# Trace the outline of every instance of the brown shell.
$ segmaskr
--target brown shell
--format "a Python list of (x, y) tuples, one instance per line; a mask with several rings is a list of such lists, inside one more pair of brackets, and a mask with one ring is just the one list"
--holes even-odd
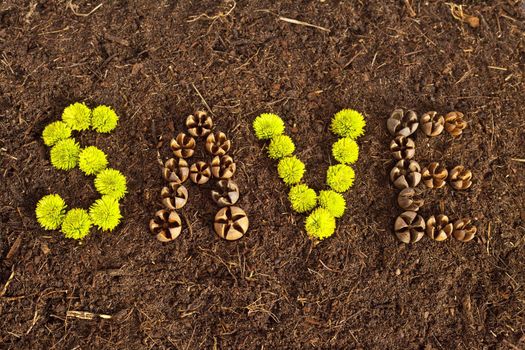
[(207, 162), (200, 161), (191, 165), (190, 169), (190, 173), (189, 178), (190, 176), (191, 181), (199, 185), (202, 185), (206, 183), (210, 180), (211, 176), (211, 169)]
[(417, 129), (419, 124), (418, 120), (417, 115), (414, 111), (410, 110), (406, 112), (402, 109), (397, 109), (393, 111), (390, 117), (387, 121), (387, 128), (391, 135), (396, 136), (403, 136), (407, 137), (414, 133)]
[(195, 137), (202, 137), (208, 135), (211, 131), (213, 124), (211, 117), (207, 116), (207, 113), (203, 111), (197, 111), (192, 115), (188, 116), (186, 120), (186, 125), (190, 134)]
[(214, 202), (221, 207), (230, 206), (235, 204), (238, 200), (240, 196), (239, 189), (236, 183), (231, 180), (221, 180), (217, 182), (216, 188), (211, 191), (211, 195)]
[(403, 136), (397, 136), (391, 141), (390, 146), (390, 150), (394, 159), (398, 160), (405, 159), (412, 159), (415, 154), (415, 143), (411, 138)]
[(448, 176), (448, 172), (446, 168), (442, 166), (437, 162), (432, 162), (426, 167), (422, 170), (422, 180), (427, 188), (441, 188), (446, 185), (446, 180)]
[(416, 161), (412, 160), (405, 160), (403, 159), (398, 161), (390, 173), (390, 179), (396, 188), (401, 189), (412, 187), (416, 187), (421, 180), (421, 169), (419, 165)]
[(421, 129), (427, 136), (432, 137), (440, 135), (444, 129), (445, 120), (443, 116), (438, 114), (434, 111), (425, 113), (421, 116), (420, 121)]
[(161, 193), (162, 203), (167, 209), (172, 210), (180, 209), (186, 205), (189, 195), (186, 187), (181, 184), (177, 184), (172, 182), (169, 185), (162, 188)]
[(424, 236), (425, 230), (425, 222), (423, 218), (414, 211), (406, 211), (397, 217), (394, 226), (395, 234), (400, 241), (404, 243), (414, 243), (420, 240)]
[(183, 133), (179, 133), (176, 138), (171, 140), (170, 144), (170, 148), (171, 148), (175, 156), (179, 158), (188, 158), (194, 155), (195, 148), (196, 144), (194, 138)]
[(449, 222), (449, 218), (445, 215), (440, 214), (436, 217), (432, 216), (427, 220), (426, 225), (426, 232), (427, 236), (434, 240), (438, 241), (442, 241), (446, 239), (451, 236), (454, 230), (453, 224)]
[(221, 157), (218, 156), (214, 157), (211, 163), (211, 171), (213, 176), (218, 179), (227, 179), (231, 178), (234, 174), (236, 170), (236, 165), (233, 160), (229, 155), (225, 155)]
[(398, 195), (397, 200), (398, 205), (404, 210), (409, 211), (418, 211), (425, 201), (421, 198), (421, 194), (418, 190), (409, 187), (409, 188), (402, 189)]
[(224, 239), (231, 241), (236, 240), (240, 238), (247, 232), (249, 225), (249, 220), (245, 212), (240, 208), (236, 206), (229, 206), (223, 208), (219, 210), (215, 216), (214, 225), (214, 229), (218, 236)]
[(210, 133), (207, 138), (205, 145), (207, 152), (214, 156), (222, 156), (226, 154), (230, 150), (231, 146), (231, 142), (223, 132), (219, 132), (214, 134)]
[(444, 127), (446, 131), (450, 133), (453, 137), (457, 137), (461, 135), (463, 130), (467, 127), (467, 122), (463, 120), (463, 113), (456, 111), (448, 113), (445, 117), (445, 123)]
[(453, 227), (454, 225), (453, 237), (460, 241), (466, 242), (472, 240), (477, 232), (477, 228), (473, 224), (470, 219), (464, 218), (455, 221)]
[(173, 210), (169, 210), (161, 209), (155, 213), (155, 217), (150, 220), (149, 227), (151, 233), (155, 235), (157, 239), (162, 242), (167, 242), (172, 241), (177, 238), (180, 234), (182, 230), (182, 224), (180, 216)]
[(181, 184), (185, 182), (188, 178), (189, 174), (189, 170), (188, 163), (184, 159), (180, 158), (177, 159), (171, 158), (165, 162), (163, 170), (163, 176), (165, 180), (171, 183), (172, 182), (177, 184)]
[(470, 170), (465, 169), (463, 165), (458, 165), (451, 170), (449, 180), (450, 184), (454, 189), (459, 190), (464, 190), (469, 188), (472, 184), (472, 174)]

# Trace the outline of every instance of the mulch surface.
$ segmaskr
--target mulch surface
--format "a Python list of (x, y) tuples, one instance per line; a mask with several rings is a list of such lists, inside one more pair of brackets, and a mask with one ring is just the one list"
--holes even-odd
[[(403, 1), (319, 1), (297, 2), (167, 1), (99, 2), (77, 1), (7, 0), (0, 3), (0, 141), (1, 156), (0, 209), (0, 349), (525, 349), (525, 174), (524, 170), (525, 146), (525, 4), (520, 0), (466, 1), (464, 11), (481, 19), (477, 29), (452, 17), (447, 2), (411, 0), (414, 18)], [(216, 127), (230, 135), (238, 168), (235, 178), (242, 191), (241, 206), (252, 220), (248, 234), (236, 243), (219, 240), (210, 226), (216, 209), (209, 196), (209, 187), (190, 187), (190, 202), (183, 212), (193, 227), (169, 245), (157, 242), (148, 231), (148, 222), (158, 207), (162, 179), (156, 156), (170, 157), (167, 141), (183, 128), (185, 116), (207, 105), (211, 110)], [(461, 163), (473, 171), (474, 184), (468, 191), (429, 190), (422, 216), (443, 212), (454, 218), (475, 217), (479, 234), (472, 242), (422, 240), (412, 246), (399, 243), (391, 230), (399, 211), (388, 176), (392, 163), (385, 120), (395, 107), (445, 113), (455, 109), (465, 113), (469, 126), (456, 140), (445, 133), (431, 140), (418, 133), (416, 159), (423, 165), (436, 160), (450, 167)], [(121, 118), (119, 126), (110, 136), (86, 132), (79, 137), (81, 145), (96, 145), (108, 154), (110, 165), (126, 173), (130, 189), (122, 204), (124, 220), (113, 233), (95, 231), (81, 243), (41, 229), (33, 216), (36, 203), (44, 194), (59, 192), (71, 207), (88, 207), (97, 197), (92, 181), (78, 170), (59, 172), (49, 164), (49, 151), (40, 138), (44, 126), (59, 118), (65, 106), (77, 101), (114, 106)], [(341, 108), (354, 108), (366, 114), (367, 134), (359, 140), (361, 150), (354, 187), (346, 195), (349, 210), (338, 223), (337, 234), (314, 247), (304, 232), (304, 216), (291, 212), (286, 187), (277, 177), (276, 167), (250, 129), (252, 120), (263, 111), (282, 115), (308, 170), (306, 183), (321, 190), (335, 137), (328, 129), (330, 117)], [(112, 319), (65, 317), (73, 310), (109, 315)], [(313, 27), (287, 22), (279, 15), (319, 26)]]

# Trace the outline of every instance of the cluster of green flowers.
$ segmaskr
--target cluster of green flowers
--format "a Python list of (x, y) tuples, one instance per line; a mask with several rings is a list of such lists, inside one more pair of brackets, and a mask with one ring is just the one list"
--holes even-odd
[(346, 201), (341, 193), (347, 191), (353, 184), (355, 175), (354, 170), (348, 165), (358, 161), (359, 148), (356, 139), (364, 134), (365, 121), (363, 116), (359, 112), (349, 109), (344, 109), (334, 115), (331, 122), (331, 130), (341, 138), (333, 144), (332, 155), (339, 164), (333, 165), (328, 168), (326, 181), (330, 189), (321, 191), (317, 193), (305, 184), (301, 183), (305, 170), (305, 164), (294, 155), (295, 145), (289, 136), (283, 135), (285, 127), (283, 120), (277, 114), (263, 113), (254, 120), (253, 126), (256, 137), (261, 140), (270, 140), (268, 147), (268, 154), (270, 158), (279, 161), (277, 168), (279, 176), (285, 184), (292, 186), (289, 192), (289, 199), (293, 210), (299, 213), (305, 213), (311, 211), (305, 222), (305, 229), (310, 237), (321, 240), (330, 236), (334, 233), (336, 226), (336, 218), (342, 217), (346, 208)]
[(60, 229), (66, 238), (81, 239), (88, 234), (92, 225), (104, 230), (113, 230), (120, 222), (121, 216), (119, 201), (127, 193), (127, 182), (125, 176), (118, 170), (109, 168), (106, 153), (94, 146), (89, 146), (82, 149), (72, 136), (72, 131), (82, 131), (90, 129), (100, 133), (109, 133), (116, 127), (119, 119), (113, 108), (102, 105), (97, 107), (92, 110), (83, 103), (75, 103), (63, 109), (62, 120), (53, 122), (46, 126), (42, 134), (43, 142), (50, 147), (50, 163), (56, 168), (62, 170), (71, 170), (77, 166), (87, 175), (95, 175), (94, 185), (96, 189), (102, 196), (92, 204), (88, 211), (80, 208), (73, 208), (66, 212), (66, 202), (57, 194), (47, 195), (40, 199), (36, 207), (36, 217), (41, 226), (47, 230)]

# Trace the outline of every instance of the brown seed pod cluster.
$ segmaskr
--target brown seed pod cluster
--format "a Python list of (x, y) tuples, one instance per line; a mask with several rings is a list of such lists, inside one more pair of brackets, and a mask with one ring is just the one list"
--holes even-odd
[(426, 136), (431, 137), (438, 136), (445, 130), (455, 137), (459, 136), (467, 125), (461, 112), (451, 112), (444, 116), (434, 111), (425, 113), (418, 119), (416, 112), (409, 110), (395, 109), (387, 121), (387, 128), (390, 134), (394, 137), (390, 143), (390, 151), (393, 158), (396, 162), (389, 175), (391, 182), (396, 189), (400, 190), (397, 196), (397, 204), (403, 211), (396, 219), (394, 225), (394, 233), (401, 242), (408, 243), (418, 242), (425, 234), (430, 238), (436, 241), (442, 241), (452, 236), (461, 241), (470, 241), (476, 233), (476, 228), (469, 219), (462, 219), (450, 222), (448, 217), (442, 214), (424, 219), (418, 212), (424, 204), (424, 188), (437, 189), (444, 187), (447, 182), (456, 190), (465, 190), (471, 186), (472, 173), (462, 166), (457, 166), (449, 171), (446, 167), (437, 162), (432, 162), (422, 169), (415, 159), (416, 145), (414, 141), (415, 133), (419, 127)]
[[(241, 208), (235, 205), (238, 201), (240, 196), (239, 187), (231, 179), (236, 171), (236, 165), (232, 157), (228, 153), (231, 147), (231, 142), (223, 132), (212, 133), (213, 121), (204, 111), (198, 111), (186, 118), (186, 125), (188, 134), (180, 133), (170, 141), (170, 148), (176, 158), (171, 158), (162, 164), (162, 176), (166, 182), (160, 193), (160, 201), (164, 208), (157, 211), (149, 226), (150, 230), (160, 242), (170, 242), (177, 238), (182, 232), (182, 221), (177, 211), (185, 206), (189, 198), (189, 193), (184, 184), (189, 178), (193, 184), (204, 185), (214, 178), (216, 182), (211, 191), (212, 200), (220, 207), (214, 218), (213, 228), (219, 237), (232, 241), (240, 238), (248, 231), (249, 221), (247, 215)], [(212, 157), (209, 161), (199, 160), (189, 165), (188, 160), (196, 154), (196, 138), (206, 137), (204, 148)]]
[(448, 176), (448, 172), (446, 168), (442, 166), (437, 162), (432, 162), (426, 167), (422, 170), (422, 180), (427, 188), (442, 188), (446, 183), (446, 179)]
[(458, 111), (454, 111), (447, 114), (444, 118), (445, 123), (444, 126), (445, 130), (449, 133), (454, 137), (457, 137), (461, 135), (463, 131), (467, 126), (467, 122), (463, 120), (464, 114)]

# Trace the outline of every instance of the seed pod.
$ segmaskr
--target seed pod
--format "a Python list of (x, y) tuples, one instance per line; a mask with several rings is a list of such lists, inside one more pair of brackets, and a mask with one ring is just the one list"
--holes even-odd
[(231, 180), (221, 180), (217, 182), (216, 188), (211, 191), (211, 196), (215, 203), (221, 207), (230, 206), (234, 205), (238, 200), (240, 195), (238, 186)]
[(207, 138), (205, 146), (207, 151), (214, 156), (223, 156), (229, 151), (231, 146), (231, 142), (222, 131), (214, 134), (210, 133)]
[(162, 188), (161, 193), (162, 202), (165, 207), (170, 210), (180, 209), (180, 208), (184, 207), (187, 202), (188, 198), (188, 192), (185, 186), (172, 182), (167, 186)]
[(407, 137), (414, 133), (417, 129), (419, 124), (416, 112), (410, 110), (405, 113), (403, 109), (397, 109), (393, 111), (390, 117), (387, 121), (387, 128), (392, 136), (403, 136)]
[(399, 216), (397, 218), (395, 222), (395, 233), (398, 239), (404, 243), (414, 243), (420, 240), (424, 236), (425, 228), (425, 222), (423, 218), (414, 211), (405, 211)]
[(445, 119), (445, 124), (444, 126), (446, 131), (450, 133), (453, 137), (457, 137), (461, 135), (463, 130), (467, 127), (467, 122), (463, 120), (463, 113), (456, 111), (454, 111), (447, 114), (444, 119)]
[(171, 183), (172, 182), (176, 184), (180, 184), (184, 183), (187, 179), (189, 175), (189, 170), (188, 163), (183, 159), (179, 157), (177, 161), (173, 158), (170, 158), (165, 162), (163, 170), (163, 176), (165, 180)]
[(418, 211), (424, 203), (424, 199), (420, 198), (421, 193), (415, 189), (410, 187), (404, 189), (398, 194), (397, 201), (398, 205), (403, 209), (407, 211)]
[(421, 116), (420, 121), (421, 126), (422, 130), (427, 136), (432, 137), (440, 135), (444, 129), (445, 120), (442, 115), (438, 115), (436, 111), (432, 111), (426, 113)]
[(192, 115), (188, 116), (186, 120), (186, 124), (189, 133), (193, 136), (197, 137), (201, 137), (205, 136), (209, 134), (213, 126), (213, 122), (211, 118), (212, 117), (208, 117), (206, 112), (202, 111), (197, 111)]
[(415, 154), (415, 143), (411, 138), (403, 136), (398, 136), (390, 142), (390, 150), (394, 159), (398, 160), (405, 159), (412, 159)]
[(472, 184), (472, 174), (470, 170), (466, 170), (463, 165), (458, 165), (451, 170), (449, 180), (450, 184), (454, 189), (459, 190), (464, 190), (469, 188)]
[(422, 180), (427, 188), (442, 188), (445, 184), (448, 176), (448, 172), (446, 168), (442, 166), (437, 162), (432, 162), (426, 167), (422, 171)]
[(173, 240), (177, 238), (180, 234), (182, 230), (182, 225), (180, 217), (175, 211), (171, 210), (165, 210), (163, 209), (156, 212), (154, 219), (151, 220), (149, 226), (150, 230), (156, 237), (158, 241), (164, 242), (168, 242)]
[(221, 157), (218, 156), (214, 157), (211, 163), (211, 171), (214, 177), (218, 179), (227, 179), (231, 178), (234, 174), (236, 170), (236, 165), (233, 160), (229, 155), (225, 155)]
[(445, 215), (439, 215), (436, 217), (432, 216), (427, 220), (426, 225), (426, 232), (427, 236), (434, 240), (438, 241), (442, 241), (446, 239), (453, 233), (454, 229), (453, 224), (449, 222), (449, 218)]
[(211, 171), (210, 167), (206, 162), (200, 161), (191, 165), (190, 170), (190, 174), (189, 176), (192, 182), (196, 184), (201, 185), (206, 183), (210, 180), (211, 176)]
[(421, 180), (421, 169), (419, 165), (416, 161), (412, 160), (406, 160), (402, 159), (397, 162), (395, 166), (390, 173), (390, 179), (396, 188), (401, 189), (412, 187), (416, 187)]
[(224, 239), (231, 241), (236, 240), (240, 238), (247, 232), (249, 225), (249, 221), (247, 216), (245, 212), (240, 208), (236, 206), (228, 206), (230, 207), (225, 207), (219, 210), (215, 216), (214, 229), (218, 236)]
[(464, 218), (455, 221), (453, 226), (454, 226), (453, 236), (460, 241), (466, 242), (472, 240), (477, 232), (477, 228), (472, 223), (470, 219)]
[(171, 140), (170, 144), (170, 148), (171, 148), (175, 156), (179, 158), (187, 158), (191, 157), (194, 153), (195, 147), (195, 140), (194, 138), (183, 133), (179, 133), (176, 138)]

